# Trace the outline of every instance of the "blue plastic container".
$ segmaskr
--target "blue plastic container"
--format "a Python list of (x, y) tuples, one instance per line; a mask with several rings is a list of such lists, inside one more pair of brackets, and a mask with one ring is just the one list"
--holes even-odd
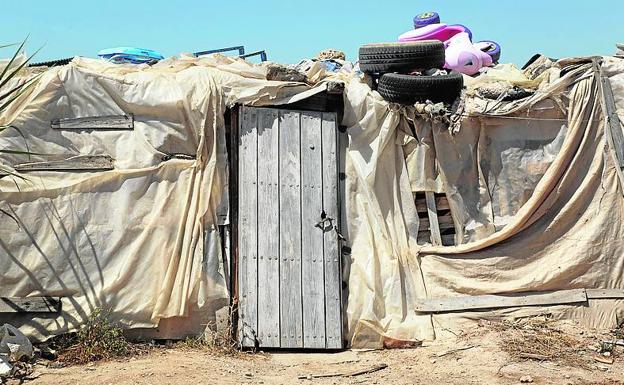
[(131, 47), (116, 47), (114, 48), (104, 49), (98, 52), (99, 57), (115, 63), (128, 63), (139, 64), (148, 63), (164, 59), (164, 56), (158, 52), (153, 50)]

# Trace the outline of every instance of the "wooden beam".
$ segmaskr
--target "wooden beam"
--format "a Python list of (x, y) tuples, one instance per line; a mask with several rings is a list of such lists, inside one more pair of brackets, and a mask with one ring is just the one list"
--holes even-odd
[(339, 114), (338, 121), (340, 121), (343, 108), (343, 96), (339, 93), (330, 93), (326, 91), (321, 93), (313, 95), (301, 100), (289, 104), (272, 106), (275, 108), (300, 111), (305, 112), (313, 111), (320, 112), (336, 112)]
[(502, 308), (512, 307), (539, 306), (580, 303), (587, 302), (587, 297), (585, 289), (574, 289), (552, 292), (517, 293), (494, 295), (462, 296), (458, 297), (418, 300), (415, 308), (416, 312), (433, 313)]
[(260, 347), (280, 347), (280, 300), (279, 261), (279, 240), (280, 236), (279, 219), (279, 166), (278, 160), (279, 154), (278, 132), (279, 128), (279, 110), (271, 108), (262, 108), (258, 110), (257, 174), (257, 242), (258, 264), (257, 271), (258, 285), (257, 289), (258, 307), (258, 338)]
[(425, 192), (429, 223), (429, 228), (431, 235), (431, 241), (432, 245), (441, 245), (442, 243), (439, 226), (436, 205), (434, 193), (429, 191)]
[(61, 302), (59, 297), (54, 298), (50, 297), (30, 297), (26, 298), (8, 297), (0, 297), (0, 313), (56, 313), (61, 311)]
[(618, 164), (620, 168), (624, 167), (624, 136), (617, 111), (617, 110), (611, 85), (609, 80), (606, 76), (602, 75), (600, 79), (602, 83), (602, 90), (604, 98), (606, 110), (605, 113), (608, 125), (613, 142), (613, 148), (617, 156)]
[(557, 61), (557, 64), (562, 68), (573, 65), (578, 65), (585, 64), (593, 62), (597, 60), (601, 60), (601, 56), (583, 56), (579, 57), (565, 58)]
[[(437, 210), (449, 210), (450, 208), (447, 199), (443, 197), (439, 197), (441, 198), (436, 199), (436, 206)], [(418, 212), (427, 212), (427, 205), (425, 201), (420, 199), (416, 201), (416, 207)]]
[(587, 299), (613, 299), (624, 298), (624, 290), (620, 289), (586, 289)]
[[(239, 174), (238, 165), (238, 148), (239, 126), (239, 115), (240, 107), (237, 105), (229, 110), (229, 126), (226, 124), (226, 138), (228, 145), (228, 186), (230, 213), (230, 226), (229, 252), (226, 256), (230, 263), (230, 304), (235, 310), (240, 302), (239, 297), (239, 287), (237, 278), (239, 269), (238, 226), (239, 222), (238, 199)], [(238, 312), (232, 313), (232, 330), (238, 330), (239, 321)]]
[(18, 164), (13, 166), (15, 170), (19, 172), (42, 171), (97, 171), (110, 170), (114, 169), (113, 160), (109, 155), (98, 155), (94, 156), (88, 155), (81, 155), (62, 160), (43, 162), (37, 162)]
[[(443, 216), (437, 217), (437, 225), (439, 230), (443, 230), (450, 229), (454, 228), (454, 223), (451, 215), (445, 215)], [(430, 220), (427, 218), (420, 218), (420, 231), (429, 230), (430, 226)]]
[(301, 186), (301, 208), (302, 270), (303, 324), (304, 348), (321, 349), (326, 348), (324, 266), (323, 261), (323, 229), (315, 226), (320, 219), (323, 208), (323, 203), (322, 124), (322, 113), (305, 112), (301, 118), (300, 154)]
[(448, 234), (446, 235), (441, 235), (442, 245), (447, 246), (451, 246), (455, 245), (455, 234)]
[(240, 115), (239, 136), (233, 140), (237, 143), (238, 169), (238, 177), (239, 183), (236, 187), (238, 191), (238, 225), (237, 229), (238, 243), (238, 272), (239, 318), (238, 322), (239, 332), (239, 338), (243, 347), (256, 347), (258, 342), (258, 297), (257, 293), (258, 285), (258, 261), (257, 232), (258, 212), (257, 201), (257, 165), (258, 117), (257, 108), (240, 107)]
[(301, 236), (301, 178), (300, 131), (301, 114), (297, 112), (279, 111), (279, 155), (278, 159), (279, 179), (279, 229), (279, 270), (280, 288), (285, 288), (279, 292), (280, 310), (280, 336), (282, 348), (303, 348), (302, 286)]
[[(325, 328), (326, 344), (325, 349), (339, 349), (343, 348), (342, 334), (343, 324), (342, 319), (341, 296), (342, 287), (341, 274), (341, 258), (338, 235), (335, 229), (336, 223), (330, 221), (330, 225), (323, 230), (324, 279), (325, 287)], [(337, 145), (338, 122), (336, 113), (322, 113), (321, 139), (322, 143), (322, 200), (323, 210), (327, 218), (339, 219), (338, 206), (338, 182)]]
[(80, 118), (58, 119), (51, 120), (51, 129), (77, 130), (93, 129), (106, 130), (133, 130), (134, 126), (134, 115), (130, 114), (131, 115), (115, 115), (97, 116)]
[(622, 137), (622, 129), (616, 107), (610, 82), (602, 70), (599, 59), (593, 59), (593, 67), (594, 79), (598, 84), (601, 91), (600, 103), (606, 120), (604, 129), (607, 140), (608, 148), (613, 161), (617, 166), (616, 171), (620, 185), (621, 192), (624, 194), (624, 176), (623, 167), (624, 157), (621, 153), (624, 151)]

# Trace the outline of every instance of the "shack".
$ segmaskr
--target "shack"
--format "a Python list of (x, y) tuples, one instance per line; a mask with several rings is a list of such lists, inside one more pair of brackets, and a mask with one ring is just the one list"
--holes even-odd
[[(624, 60), (610, 56), (556, 60), (540, 57), (522, 71), (504, 64), (465, 82), (466, 88), (451, 108), (424, 103), (408, 107), (386, 102), (375, 90), (371, 79), (354, 70), (333, 72), (317, 64), (307, 70), (306, 82), (267, 80), (269, 66), (217, 55), (166, 59), (154, 65), (117, 64), (77, 57), (67, 65), (26, 71), (24, 77), (41, 77), (0, 116), (0, 122), (17, 128), (0, 131), (0, 142), (4, 148), (28, 148), (28, 153), (2, 154), (1, 163), (12, 170), (0, 179), (0, 207), (6, 216), (0, 223), (0, 320), (17, 326), (30, 337), (40, 339), (74, 330), (96, 309), (104, 309), (135, 338), (182, 338), (220, 327), (233, 327), (243, 347), (327, 349), (412, 346), (462, 328), (475, 319), (549, 314), (556, 318), (577, 318), (594, 327), (608, 327), (621, 321), (624, 309), (623, 190), (624, 143), (620, 119), (624, 106)], [(491, 99), (483, 91), (502, 84), (506, 91)], [(531, 90), (519, 98), (505, 98), (513, 87)]]

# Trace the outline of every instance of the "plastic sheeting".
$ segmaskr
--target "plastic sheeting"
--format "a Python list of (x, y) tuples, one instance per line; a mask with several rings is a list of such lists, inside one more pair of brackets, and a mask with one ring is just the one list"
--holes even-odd
[[(425, 123), (414, 131), (423, 133), (422, 145), (408, 150), (435, 153), (434, 171), (423, 172), (404, 162), (403, 145), (400, 120), (412, 114), (411, 109), (391, 110), (364, 83), (354, 80), (347, 87), (345, 120), (351, 140), (347, 156), (348, 210), (349, 232), (353, 246), (350, 264), (348, 316), (352, 346), (380, 347), (395, 340), (418, 341), (432, 338), (446, 329), (455, 329), (466, 319), (476, 315), (458, 313), (434, 316), (414, 311), (417, 300), (487, 294), (550, 291), (576, 288), (623, 288), (623, 256), (622, 195), (612, 158), (608, 155), (604, 133), (604, 116), (600, 106), (600, 90), (590, 63), (577, 66), (560, 79), (540, 86), (541, 93), (488, 111), (489, 117), (483, 115), (484, 100), (468, 100), (459, 133), (450, 133), (447, 126)], [(437, 192), (441, 186), (428, 175), (435, 175), (447, 195), (458, 233), (458, 246), (447, 247), (416, 244), (417, 224), (413, 197), (405, 191), (415, 187)], [(593, 325), (611, 326), (624, 311), (619, 301), (605, 300), (609, 305), (543, 307), (487, 312), (488, 316), (521, 314), (526, 315), (547, 312), (580, 316)], [(424, 179), (409, 178), (410, 169)], [(612, 76), (616, 90), (620, 80)]]
[[(65, 158), (77, 155), (110, 155), (114, 160), (115, 170), (103, 172), (29, 172), (24, 178), (8, 177), (0, 179), (0, 207), (12, 215), (0, 222), (0, 296), (21, 297), (46, 295), (63, 297), (63, 314), (58, 317), (34, 318), (19, 316), (10, 321), (29, 335), (41, 337), (75, 329), (96, 308), (110, 309), (113, 320), (129, 328), (155, 328), (159, 337), (170, 338), (199, 333), (214, 319), (216, 310), (229, 303), (215, 212), (227, 197), (226, 176), (227, 161), (224, 125), (225, 102), (282, 103), (324, 90), (296, 83), (268, 82), (263, 79), (263, 68), (220, 56), (203, 59), (187, 58), (163, 61), (154, 66), (114, 65), (103, 61), (77, 58), (70, 65), (47, 70), (36, 85), (3, 114), (2, 121), (17, 127), (2, 132), (2, 147), (28, 149), (34, 155), (2, 154), (3, 165)], [(134, 130), (53, 130), (49, 123), (54, 119), (100, 116), (134, 114)]]
[[(622, 195), (612, 158), (607, 155), (599, 90), (590, 65), (578, 63), (561, 76), (555, 67), (537, 81), (529, 79), (538, 91), (527, 99), (497, 104), (475, 97), (468, 97), (458, 130), (416, 117), (414, 109), (387, 104), (357, 73), (332, 75), (346, 82), (344, 120), (349, 138), (345, 164), (347, 240), (353, 252), (345, 260), (347, 336), (352, 347), (381, 347), (393, 341), (414, 342), (437, 337), (443, 329), (454, 328), (479, 313), (434, 316), (413, 311), (416, 300), (466, 295), (588, 288), (623, 288)], [(229, 300), (215, 216), (226, 196), (226, 156), (223, 114), (227, 105), (238, 103), (256, 105), (285, 104), (322, 91), (325, 87), (265, 80), (266, 68), (216, 55), (200, 59), (185, 57), (163, 61), (154, 66), (114, 65), (100, 61), (77, 59), (67, 66), (50, 69), (0, 120), (21, 129), (0, 132), (3, 146), (24, 147), (39, 155), (2, 155), (3, 163), (58, 159), (80, 154), (113, 156), (116, 170), (94, 173), (30, 172), (27, 180), (7, 177), (0, 179), (0, 207), (17, 219), (0, 222), (0, 266), (7, 266), (0, 278), (0, 295), (20, 297), (40, 295), (65, 296), (63, 315), (16, 321), (31, 336), (45, 336), (75, 329), (95, 307), (111, 308), (113, 319), (130, 328), (155, 329), (162, 338), (198, 333)], [(457, 231), (457, 247), (438, 247), (417, 244), (418, 218), (413, 197), (413, 191), (446, 192)], [(597, 325), (609, 325), (622, 310), (620, 301), (606, 301), (589, 305), (493, 311), (487, 314), (514, 315), (549, 311), (562, 315), (582, 317)], [(51, 130), (51, 119), (133, 113), (135, 117), (134, 131)], [(620, 108), (624, 107), (624, 65), (614, 59), (605, 64)], [(167, 159), (178, 153), (196, 159)], [(313, 76), (317, 81), (329, 75), (316, 71)]]

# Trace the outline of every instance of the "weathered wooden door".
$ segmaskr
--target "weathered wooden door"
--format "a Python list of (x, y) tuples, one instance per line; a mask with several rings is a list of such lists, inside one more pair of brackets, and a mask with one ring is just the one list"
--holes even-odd
[(239, 336), (242, 346), (253, 347), (337, 349), (342, 347), (341, 269), (338, 234), (335, 230), (338, 218), (337, 126), (335, 113), (306, 112), (266, 108), (241, 107), (239, 118), (239, 177), (238, 256)]

